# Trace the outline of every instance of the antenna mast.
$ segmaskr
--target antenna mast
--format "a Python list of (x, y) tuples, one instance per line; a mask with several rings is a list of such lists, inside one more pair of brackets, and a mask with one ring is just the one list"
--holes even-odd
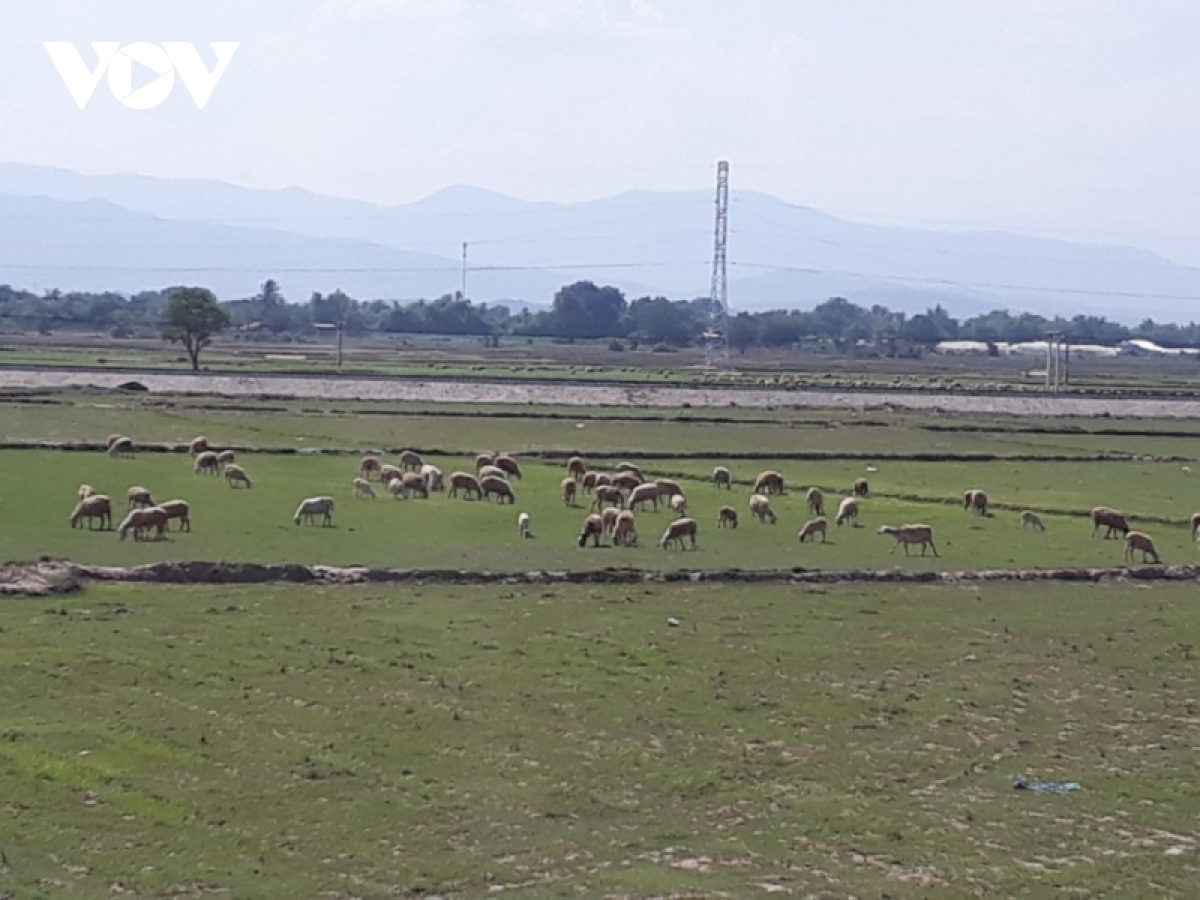
[(729, 162), (720, 160), (717, 172), (716, 211), (713, 264), (710, 299), (710, 310), (708, 328), (705, 334), (705, 362), (709, 368), (728, 363), (727, 316), (728, 287), (727, 282), (727, 235), (729, 192)]

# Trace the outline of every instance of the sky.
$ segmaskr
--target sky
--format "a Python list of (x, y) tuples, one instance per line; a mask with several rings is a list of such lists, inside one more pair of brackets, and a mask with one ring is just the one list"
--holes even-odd
[[(0, 9), (0, 159), (99, 173), (119, 172), (218, 179), (250, 187), (298, 186), (322, 193), (392, 204), (412, 201), (452, 184), (471, 184), (528, 199), (569, 201), (609, 196), (630, 189), (688, 190), (712, 186), (717, 159), (730, 160), (732, 184), (861, 221), (926, 228), (1001, 228), (1078, 240), (1139, 246), (1200, 266), (1200, 53), (1200, 4), (1187, 0), (700, 0), (76, 0), (6, 1)], [(85, 109), (79, 110), (42, 45), (43, 41), (72, 41), (92, 66), (91, 41), (191, 41), (211, 67), (210, 40), (241, 43), (203, 111), (180, 85), (154, 110), (128, 110), (102, 81)]]

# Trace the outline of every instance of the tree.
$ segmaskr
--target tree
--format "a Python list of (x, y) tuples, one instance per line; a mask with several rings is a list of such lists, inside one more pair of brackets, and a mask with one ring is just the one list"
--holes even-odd
[(211, 343), (213, 338), (232, 322), (229, 313), (219, 305), (214, 294), (206, 289), (197, 287), (181, 287), (168, 291), (168, 304), (162, 333), (164, 338), (174, 343), (182, 343), (187, 353), (193, 370), (199, 370), (199, 353)]
[(609, 286), (599, 287), (589, 281), (582, 281), (560, 288), (553, 301), (553, 314), (556, 333), (562, 337), (573, 338), (622, 337), (621, 319), (627, 308), (625, 297), (619, 289)]

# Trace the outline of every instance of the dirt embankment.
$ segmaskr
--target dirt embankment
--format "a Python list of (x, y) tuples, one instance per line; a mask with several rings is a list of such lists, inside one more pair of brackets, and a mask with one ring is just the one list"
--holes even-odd
[(135, 382), (139, 388), (155, 393), (326, 399), (351, 401), (372, 400), (423, 402), (435, 406), (443, 404), (528, 404), (533, 405), (634, 407), (889, 409), (1044, 417), (1059, 416), (1200, 419), (1200, 400), (1113, 398), (1058, 396), (1001, 396), (892, 391), (827, 391), (806, 389), (669, 387), (537, 382), (525, 384), (468, 380), (285, 376), (142, 372), (136, 374), (87, 370), (6, 369), (0, 370), (0, 388), (57, 389), (89, 387), (116, 390)]
[(804, 569), (744, 570), (737, 569), (665, 571), (621, 568), (551, 571), (506, 572), (338, 567), (316, 565), (197, 562), (163, 562), (128, 568), (81, 565), (65, 561), (45, 560), (35, 563), (13, 564), (0, 568), (0, 595), (50, 596), (78, 591), (91, 581), (199, 585), (262, 584), (278, 583), (336, 585), (371, 584), (444, 584), (505, 585), (693, 583), (742, 583), (807, 585), (1020, 582), (1099, 582), (1111, 580), (1154, 581), (1200, 581), (1200, 566), (1147, 566), (1127, 568), (1080, 568), (954, 571), (852, 570), (837, 571)]

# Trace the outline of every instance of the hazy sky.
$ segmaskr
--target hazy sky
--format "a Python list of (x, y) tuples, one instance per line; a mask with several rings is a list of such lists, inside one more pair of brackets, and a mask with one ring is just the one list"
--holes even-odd
[[(1200, 264), (1200, 4), (1190, 0), (727, 0), (96, 0), (5, 1), (0, 15), (0, 159), (106, 172), (219, 178), (247, 186), (300, 186), (321, 192), (391, 203), (412, 200), (450, 184), (469, 183), (532, 199), (572, 200), (610, 195), (629, 188), (688, 189), (711, 186), (715, 159), (730, 159), (734, 184), (854, 218), (924, 227), (982, 225), (1153, 247), (1177, 259)], [(202, 112), (179, 84), (163, 106), (138, 112), (120, 105), (103, 80), (85, 111), (77, 109), (40, 42), (74, 41), (92, 65), (91, 41), (191, 41), (213, 62), (207, 41), (241, 41), (240, 49)]]

